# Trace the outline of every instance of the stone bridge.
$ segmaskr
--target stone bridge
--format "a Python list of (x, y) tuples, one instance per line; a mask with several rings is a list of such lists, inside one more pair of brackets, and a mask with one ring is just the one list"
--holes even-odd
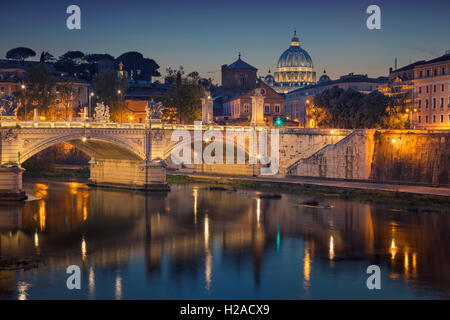
[[(174, 169), (208, 173), (240, 175), (260, 175), (262, 163), (250, 163), (249, 158), (256, 149), (250, 149), (248, 141), (232, 137), (226, 134), (230, 132), (244, 135), (255, 134), (257, 139), (261, 139), (261, 135), (267, 128), (254, 126), (250, 127), (205, 125), (198, 127), (191, 125), (168, 125), (160, 123), (152, 123), (76, 122), (63, 122), (19, 121), (0, 121), (0, 192), (3, 198), (23, 198), (25, 195), (22, 189), (22, 163), (39, 152), (62, 142), (68, 143), (86, 153), (90, 158), (90, 180), (93, 185), (112, 186), (148, 190), (167, 190), (166, 177), (166, 167)], [(336, 143), (352, 133), (348, 130), (281, 128), (277, 138), (279, 146), (279, 168), (275, 174), (282, 177), (301, 159), (309, 157), (327, 145)], [(170, 156), (179, 142), (172, 138), (174, 131), (189, 134), (191, 147), (199, 142), (204, 149), (210, 141), (204, 137), (207, 130), (214, 133), (215, 139), (222, 139), (224, 147), (230, 146), (235, 150), (242, 150), (246, 156), (244, 163), (227, 164), (198, 162), (191, 164), (174, 164)], [(267, 129), (268, 144), (272, 143), (272, 131)]]

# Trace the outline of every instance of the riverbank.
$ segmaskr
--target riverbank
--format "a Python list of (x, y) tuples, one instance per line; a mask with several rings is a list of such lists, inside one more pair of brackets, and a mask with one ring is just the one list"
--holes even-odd
[(376, 203), (381, 203), (388, 202), (391, 204), (404, 205), (408, 211), (415, 211), (414, 207), (418, 206), (428, 208), (438, 208), (441, 210), (450, 211), (450, 188), (438, 188), (425, 186), (409, 185), (396, 185), (365, 182), (343, 181), (305, 178), (247, 177), (217, 176), (191, 173), (168, 172), (167, 177), (167, 182), (179, 184), (188, 183), (199, 183), (197, 182), (231, 185), (235, 187), (244, 188), (265, 189), (296, 192), (300, 191), (345, 199), (353, 199)]

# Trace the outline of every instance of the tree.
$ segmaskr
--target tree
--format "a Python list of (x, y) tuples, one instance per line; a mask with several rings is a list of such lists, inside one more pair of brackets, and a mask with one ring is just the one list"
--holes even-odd
[(306, 108), (306, 113), (312, 121), (312, 123), (310, 123), (310, 127), (316, 128), (319, 127), (324, 127), (328, 126), (330, 118), (328, 111), (324, 108), (313, 105), (308, 105), (307, 110)]
[[(69, 121), (72, 118), (74, 109), (74, 103), (78, 98), (78, 91), (74, 89), (74, 84), (70, 81), (65, 81), (57, 85), (57, 96), (64, 108), (64, 113), (59, 117)], [(56, 110), (55, 114), (59, 113), (59, 110)]]
[(162, 102), (168, 107), (176, 109), (177, 113), (178, 122), (185, 123), (193, 123), (193, 121), (201, 119), (201, 98), (205, 95), (205, 90), (203, 86), (199, 84), (199, 80), (198, 73), (192, 71), (188, 76), (184, 77), (184, 70), (181, 66), (180, 69), (176, 70), (169, 68), (167, 70), (167, 81), (172, 84)]
[(55, 59), (53, 55), (48, 52), (46, 52), (42, 51), (40, 58), (40, 63), (50, 63), (55, 62), (56, 59)]
[(410, 127), (410, 123), (409, 115), (407, 111), (406, 95), (398, 95), (388, 98), (387, 105), (385, 114), (382, 118), (380, 122), (380, 127), (388, 129), (405, 129)]
[(85, 54), (80, 51), (69, 51), (64, 54), (57, 59), (59, 60), (55, 63), (55, 67), (57, 71), (66, 72), (73, 76), (80, 72), (80, 65), (81, 65), (83, 61), (84, 55)]
[(123, 100), (123, 96), (125, 92), (128, 83), (126, 79), (122, 79), (118, 77), (117, 72), (114, 71), (105, 73), (94, 75), (94, 90), (96, 97), (96, 101), (101, 102), (110, 107), (111, 118), (117, 121), (124, 120), (121, 117), (125, 108), (125, 104)]
[[(310, 115), (322, 127), (354, 129), (359, 128), (384, 128), (397, 129), (406, 128), (408, 117), (405, 113), (406, 105), (404, 96), (398, 96), (388, 97), (377, 91), (365, 94), (352, 89), (345, 90), (337, 87), (325, 90), (314, 98), (314, 106), (311, 106)], [(321, 117), (324, 110), (326, 115)]]
[(85, 55), (84, 60), (88, 62), (89, 63), (96, 63), (101, 60), (106, 59), (114, 60), (114, 57), (106, 53), (104, 54), (89, 54)]
[(23, 61), (30, 57), (36, 56), (36, 52), (29, 48), (23, 47), (18, 47), (8, 51), (6, 54), (6, 58), (10, 60), (17, 60), (21, 62), (23, 65)]
[(143, 80), (150, 81), (152, 76), (160, 76), (160, 74), (157, 70), (160, 66), (152, 59), (144, 58), (142, 54), (134, 51), (130, 51), (123, 54), (119, 56), (116, 60), (116, 64), (122, 63), (124, 66), (124, 70), (128, 72), (135, 80)]
[(50, 109), (54, 102), (55, 97), (54, 88), (56, 84), (56, 79), (52, 74), (49, 68), (44, 64), (40, 64), (27, 70), (24, 77), (24, 89), (14, 94), (22, 100), (22, 108), (21, 113), (25, 114), (25, 119), (27, 119), (27, 115), (32, 109), (27, 107), (34, 107), (38, 108), (40, 114), (48, 117)]

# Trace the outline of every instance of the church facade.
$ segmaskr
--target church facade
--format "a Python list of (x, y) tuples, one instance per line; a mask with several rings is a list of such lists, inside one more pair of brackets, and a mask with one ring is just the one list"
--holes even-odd
[(274, 89), (276, 91), (280, 93), (287, 93), (300, 88), (315, 84), (316, 82), (316, 73), (314, 70), (313, 62), (307, 51), (301, 47), (299, 39), (294, 30), (294, 35), (291, 40), (290, 47), (282, 53), (278, 61), (276, 71), (273, 76), (270, 71), (264, 78), (264, 82)]

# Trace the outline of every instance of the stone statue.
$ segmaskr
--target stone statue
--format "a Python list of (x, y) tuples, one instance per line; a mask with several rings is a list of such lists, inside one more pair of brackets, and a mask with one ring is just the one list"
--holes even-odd
[(5, 95), (1, 97), (0, 98), (0, 116), (3, 116), (14, 117), (17, 115), (18, 103), (18, 99), (13, 96), (9, 96)]
[(163, 106), (161, 102), (154, 103), (153, 98), (147, 105), (145, 108), (146, 112), (146, 120), (149, 121), (153, 119), (155, 119), (160, 120), (162, 115)]
[(110, 120), (109, 106), (105, 106), (103, 102), (99, 103), (96, 103), (95, 112), (94, 117), (93, 115), (94, 121), (103, 122), (109, 122)]

